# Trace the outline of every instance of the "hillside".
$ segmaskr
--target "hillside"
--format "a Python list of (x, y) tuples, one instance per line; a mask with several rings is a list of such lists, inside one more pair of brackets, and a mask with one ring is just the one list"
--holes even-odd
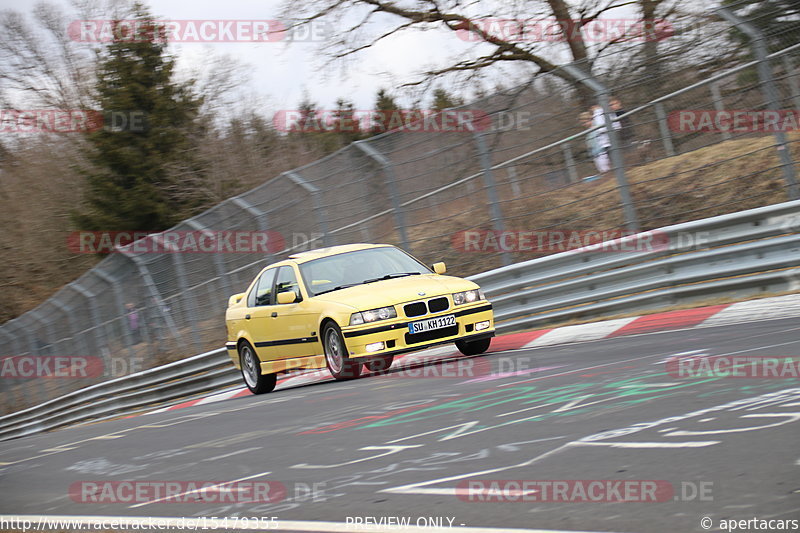
[[(0, 266), (0, 321), (8, 320), (36, 306), (65, 284), (79, 276), (98, 261), (97, 256), (74, 254), (67, 249), (67, 239), (70, 233), (69, 214), (80, 198), (81, 188), (60, 167), (59, 158), (31, 158), (35, 163), (14, 166), (13, 172), (5, 172), (0, 183), (0, 225), (7, 229), (0, 236), (4, 259)], [(771, 135), (729, 140), (690, 152), (628, 168), (627, 172), (643, 229), (648, 229), (704, 217), (785, 201), (784, 183)], [(511, 230), (532, 230), (546, 228), (580, 230), (617, 228), (622, 223), (614, 177), (609, 176), (604, 179), (539, 193), (535, 190), (536, 182), (522, 182), (522, 196), (514, 197), (508, 187), (501, 187), (506, 227)], [(409, 231), (413, 252), (424, 260), (446, 260), (454, 274), (467, 275), (500, 265), (496, 254), (460, 253), (452, 247), (451, 238), (454, 233), (475, 227), (488, 228), (483, 217), (478, 217), (459, 200), (418, 212), (416, 216), (438, 221), (435, 225), (418, 224)], [(800, 160), (799, 135), (791, 136), (794, 160)], [(535, 254), (515, 254), (516, 261), (533, 258)]]

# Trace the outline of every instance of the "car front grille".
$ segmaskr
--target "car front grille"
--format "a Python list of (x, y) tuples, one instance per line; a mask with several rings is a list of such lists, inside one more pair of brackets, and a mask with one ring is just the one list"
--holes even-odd
[(420, 333), (413, 334), (409, 333), (405, 333), (405, 341), (407, 345), (411, 345), (417, 343), (453, 336), (458, 334), (458, 325), (450, 327), (432, 330)]
[(413, 317), (425, 315), (428, 311), (424, 302), (415, 302), (413, 303), (407, 304), (404, 306), (404, 310), (406, 317)]
[(436, 313), (444, 311), (449, 308), (449, 303), (446, 297), (443, 296), (430, 299), (426, 302), (415, 302), (407, 304), (404, 307), (405, 317), (416, 317), (424, 315), (428, 313)]
[(449, 305), (448, 301), (446, 297), (437, 297), (439, 298), (434, 298), (428, 301), (428, 308), (431, 313), (435, 313), (443, 311), (448, 309)]

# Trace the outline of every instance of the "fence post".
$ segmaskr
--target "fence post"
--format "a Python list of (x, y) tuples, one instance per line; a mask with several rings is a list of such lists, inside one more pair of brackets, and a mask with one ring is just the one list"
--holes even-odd
[(390, 197), (395, 220), (395, 228), (399, 234), (402, 247), (409, 252), (412, 252), (408, 238), (404, 212), (399, 200), (399, 194), (397, 190), (396, 180), (391, 161), (380, 152), (363, 140), (351, 143), (363, 152), (369, 157), (378, 163), (382, 167), (388, 192)]
[[(762, 92), (768, 110), (779, 111), (779, 96), (775, 86), (764, 36), (756, 27), (741, 19), (725, 7), (719, 7), (715, 10), (721, 17), (730, 22), (749, 37), (752, 51), (758, 63), (757, 69), (762, 88)], [(793, 160), (791, 156), (790, 147), (785, 133), (776, 127), (774, 134), (789, 198), (791, 200), (800, 198), (800, 190), (797, 185)]]
[(322, 206), (320, 189), (306, 180), (295, 171), (288, 171), (283, 173), (290, 180), (301, 187), (309, 193), (312, 199), (318, 231), (323, 234), (323, 246), (329, 246), (329, 232), (327, 222), (327, 216), (326, 211)]
[(104, 338), (100, 329), (102, 322), (97, 308), (96, 295), (82, 286), (77, 281), (68, 284), (66, 288), (73, 290), (81, 296), (85, 298), (88, 304), (92, 322), (95, 324), (93, 328), (95, 332), (95, 342), (100, 353), (104, 360), (104, 364), (108, 365), (110, 363), (107, 358), (107, 351), (102, 349), (108, 345), (108, 340)]
[[(478, 153), (488, 197), (491, 216), (491, 220), (492, 228), (502, 236), (505, 231), (503, 214), (500, 205), (493, 173), (490, 153), (484, 137), (484, 133), (471, 128), (473, 137)], [(511, 265), (513, 262), (511, 255), (506, 251), (502, 251), (500, 255), (503, 266)], [(469, 122), (468, 126), (473, 126)]]
[(616, 177), (624, 212), (626, 228), (633, 233), (639, 233), (639, 223), (629, 188), (620, 149), (619, 141), (611, 118), (612, 112), (609, 101), (609, 90), (604, 85), (575, 65), (569, 64), (563, 66), (564, 70), (579, 82), (585, 85), (595, 92), (600, 106), (603, 110), (606, 134), (608, 135), (611, 146), (610, 154)]
[(75, 315), (73, 311), (73, 307), (65, 304), (56, 298), (54, 298), (51, 303), (60, 310), (66, 317), (69, 324), (72, 340), (73, 349), (76, 349), (84, 355), (88, 356), (90, 350), (79, 330), (75, 321)]
[[(33, 351), (32, 356), (42, 357), (46, 351), (46, 349), (51, 344), (46, 344), (42, 341), (40, 336), (29, 337)], [(49, 325), (36, 308), (27, 313), (25, 313), (35, 321), (42, 325), (44, 330), (50, 330)], [(40, 398), (48, 399), (46, 384), (41, 377), (34, 377), (32, 380), (38, 384), (40, 401), (47, 401)], [(52, 332), (45, 331), (46, 335)]]
[[(240, 195), (232, 198), (231, 203), (251, 216), (255, 219), (256, 225), (259, 231), (268, 231), (268, 217), (267, 213), (257, 208), (248, 202)], [(273, 255), (268, 251), (266, 255), (270, 259)]]
[[(217, 251), (211, 253), (217, 275), (220, 280), (222, 292), (227, 295), (234, 294), (230, 284), (230, 280), (221, 259), (221, 251)], [(186, 224), (195, 230), (206, 234), (210, 234), (214, 237), (213, 231), (208, 228), (193, 218), (192, 218), (185, 221)]]
[[(22, 352), (19, 342), (19, 338), (11, 333), (5, 331), (6, 327), (12, 328), (16, 326), (12, 325), (13, 319), (4, 324), (0, 331), (4, 335), (9, 339), (10, 356), (19, 356)], [(29, 388), (25, 386), (24, 380), (19, 380), (15, 379), (12, 386), (18, 386), (22, 393), (22, 397), (25, 407), (31, 406), (35, 403), (35, 399), (32, 398)]]
[(665, 112), (662, 103), (659, 102), (654, 105), (659, 127), (659, 129), (666, 155), (670, 157), (675, 155), (675, 152), (670, 131), (668, 126)]
[[(150, 238), (158, 241), (166, 250), (170, 249), (174, 252), (171, 254), (180, 295), (183, 302), (183, 316), (184, 324), (188, 323), (191, 333), (191, 342), (196, 349), (200, 349), (201, 344), (197, 327), (197, 320), (196, 312), (198, 308), (194, 293), (190, 291), (187, 282), (187, 276), (182, 257), (180, 251), (177, 246), (164, 240), (162, 234), (154, 234)], [(144, 263), (137, 255), (131, 253), (131, 258), (145, 269), (154, 289), (156, 288), (155, 283)], [(156, 304), (162, 307), (160, 298), (156, 298)]]
[(14, 339), (10, 333), (6, 332), (4, 327), (0, 327), (0, 335), (3, 335), (8, 341), (7, 345), (10, 352), (5, 349), (2, 352), (7, 355), (9, 354), (13, 356), (14, 355), (19, 355), (14, 353), (15, 350), (12, 346)]
[(562, 143), (562, 150), (567, 168), (569, 177), (571, 183), (577, 183), (579, 180), (579, 178), (574, 160), (570, 143)]
[[(720, 82), (718, 81), (710, 84), (710, 90), (712, 97), (713, 103), (715, 110), (719, 113), (724, 111), (724, 104), (721, 95), (720, 86)], [(732, 138), (731, 133), (727, 129), (723, 129), (723, 131), (721, 132), (723, 139), (727, 140)]]
[(177, 327), (170, 314), (164, 310), (163, 301), (151, 276), (147, 267), (139, 257), (120, 248), (116, 249), (125, 257), (131, 260), (136, 267), (151, 297), (155, 302), (161, 315), (164, 320), (167, 327), (172, 333), (174, 339), (182, 340), (182, 336)]
[[(119, 286), (119, 282), (109, 274), (103, 271), (98, 268), (91, 271), (99, 278), (109, 285), (114, 295), (114, 302), (120, 316), (125, 316), (125, 302)], [(132, 336), (126, 323), (122, 328), (123, 334), (130, 358), (134, 358), (133, 341)], [(90, 311), (92, 314), (92, 318), (96, 325), (95, 328), (99, 328), (99, 312), (93, 296), (92, 297), (86, 296), (90, 304)], [(98, 342), (98, 348), (103, 356), (107, 357), (106, 351), (102, 350), (103, 344), (108, 345), (108, 341), (102, 341), (102, 337), (96, 335)], [(77, 287), (74, 287), (77, 291)]]
[(790, 89), (791, 97), (795, 110), (800, 109), (800, 85), (797, 80), (796, 69), (791, 63), (790, 57), (786, 54), (784, 54), (781, 59), (785, 70), (788, 84)]

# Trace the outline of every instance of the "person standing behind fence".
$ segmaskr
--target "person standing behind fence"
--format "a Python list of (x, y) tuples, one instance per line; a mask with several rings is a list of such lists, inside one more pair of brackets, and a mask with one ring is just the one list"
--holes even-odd
[(166, 316), (170, 313), (170, 308), (159, 299), (151, 296), (147, 310), (147, 322), (148, 332), (154, 345), (155, 351), (160, 351), (165, 348), (166, 333), (167, 331), (165, 321)]
[[(606, 128), (605, 118), (603, 110), (599, 105), (592, 106), (592, 126), (598, 126), (596, 138), (601, 150), (595, 161), (601, 173), (606, 174), (611, 168), (610, 152), (611, 146), (610, 137)], [(612, 127), (618, 131), (621, 127), (619, 122), (616, 120), (616, 116), (612, 113), (610, 117), (612, 121)]]
[[(608, 148), (610, 144), (604, 130), (596, 129), (587, 134), (586, 139), (586, 143), (587, 149), (599, 173), (602, 174), (610, 170), (610, 161), (608, 157)], [(593, 116), (592, 112), (588, 111), (580, 114), (579, 118), (583, 126), (588, 129), (593, 127)], [(592, 176), (583, 179), (588, 180), (596, 179), (599, 176)]]
[[(627, 150), (633, 147), (635, 143), (634, 138), (633, 124), (629, 117), (618, 118), (619, 128), (619, 137), (622, 148)], [(628, 112), (622, 108), (622, 104), (618, 98), (612, 98), (610, 101), (610, 106), (615, 116), (618, 117)]]
[(128, 328), (131, 335), (132, 343), (135, 345), (141, 343), (141, 337), (139, 319), (139, 314), (134, 304), (129, 302), (125, 304), (126, 310), (126, 316)]

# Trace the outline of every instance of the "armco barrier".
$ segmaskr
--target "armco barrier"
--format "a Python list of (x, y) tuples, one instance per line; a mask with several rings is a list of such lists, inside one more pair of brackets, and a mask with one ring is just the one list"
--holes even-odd
[[(494, 305), (498, 332), (536, 327), (556, 321), (615, 313), (626, 313), (657, 306), (691, 303), (693, 299), (780, 291), (792, 288), (789, 270), (800, 265), (800, 200), (665, 227), (655, 231), (666, 237), (669, 245), (659, 250), (638, 252), (579, 249), (551, 255), (482, 273), (469, 278), (480, 284)], [(23, 436), (87, 420), (99, 418), (240, 383), (240, 377), (222, 348), (179, 361), (88, 387), (31, 408), (0, 417), (0, 440)], [(611, 241), (605, 249), (611, 249), (636, 236)]]
[[(481, 286), (493, 304), (500, 332), (540, 326), (558, 320), (596, 316), (603, 314), (635, 311), (650, 307), (690, 303), (693, 299), (787, 290), (790, 285), (786, 270), (800, 264), (800, 236), (796, 233), (800, 223), (800, 202), (793, 201), (666, 227), (654, 231), (665, 237), (670, 246), (651, 252), (573, 250), (496, 269), (470, 278)], [(610, 242), (619, 245), (626, 241), (635, 241), (638, 237), (632, 236)]]

